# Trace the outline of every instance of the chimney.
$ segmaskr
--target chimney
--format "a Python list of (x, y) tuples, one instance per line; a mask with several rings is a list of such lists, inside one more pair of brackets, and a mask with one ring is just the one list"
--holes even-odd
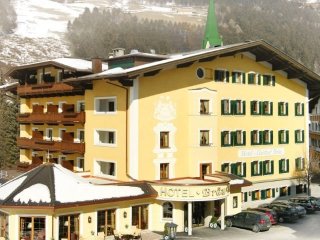
[(113, 54), (113, 57), (119, 57), (124, 55), (125, 53), (125, 49), (123, 48), (116, 48), (112, 50)]
[(102, 72), (102, 59), (97, 57), (93, 58), (92, 59), (92, 73), (98, 73)]

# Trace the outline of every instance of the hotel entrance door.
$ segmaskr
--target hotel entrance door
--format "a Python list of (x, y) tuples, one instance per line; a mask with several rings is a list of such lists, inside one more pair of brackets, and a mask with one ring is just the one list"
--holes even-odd
[[(205, 212), (206, 203), (204, 202), (193, 202), (192, 205), (192, 225), (193, 227), (204, 226)], [(184, 211), (185, 227), (189, 226), (188, 225), (188, 204), (185, 204), (184, 207)]]

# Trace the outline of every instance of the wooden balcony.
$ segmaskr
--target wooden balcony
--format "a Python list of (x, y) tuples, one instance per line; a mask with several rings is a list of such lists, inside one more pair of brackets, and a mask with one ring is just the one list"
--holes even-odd
[(64, 83), (41, 83), (43, 84), (22, 85), (18, 86), (17, 90), (17, 94), (21, 97), (26, 97), (26, 98), (30, 97), (43, 96), (51, 96), (72, 95), (79, 94), (83, 95), (84, 93), (84, 88), (79, 86), (77, 87), (72, 86)]
[(320, 122), (320, 115), (310, 115), (310, 120), (313, 121)]
[(76, 123), (83, 124), (85, 123), (85, 112), (81, 112), (77, 113), (78, 112), (73, 112), (53, 113), (54, 112), (48, 113), (40, 113), (35, 112), (31, 113), (27, 113), (19, 114), (18, 117), (18, 122), (22, 124), (31, 124), (29, 123), (38, 124), (45, 124), (43, 123), (52, 124), (58, 124), (71, 125)]
[(56, 141), (48, 141), (36, 138), (30, 138), (32, 139), (27, 138), (23, 138), (19, 137), (21, 138), (17, 138), (17, 144), (19, 148), (26, 149), (30, 149), (42, 151), (56, 152), (60, 152), (64, 154), (70, 154), (75, 153), (84, 154), (85, 152), (85, 144), (83, 143), (76, 143), (68, 141), (60, 141), (62, 142)]

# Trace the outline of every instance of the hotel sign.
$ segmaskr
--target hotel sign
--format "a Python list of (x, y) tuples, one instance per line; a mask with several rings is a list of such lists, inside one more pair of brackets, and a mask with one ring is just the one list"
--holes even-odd
[(272, 148), (270, 149), (259, 149), (243, 150), (239, 150), (238, 153), (238, 157), (240, 158), (257, 157), (274, 156), (278, 156), (285, 155), (285, 151), (284, 148)]
[(158, 193), (157, 199), (163, 200), (176, 201), (206, 201), (226, 198), (230, 193), (229, 189), (229, 185), (221, 185), (215, 186), (211, 185), (201, 186), (189, 186), (163, 185), (153, 185), (153, 187)]

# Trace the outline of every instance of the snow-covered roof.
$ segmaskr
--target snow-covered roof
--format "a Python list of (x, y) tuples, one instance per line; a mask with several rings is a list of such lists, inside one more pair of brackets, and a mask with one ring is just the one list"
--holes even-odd
[(91, 183), (91, 182), (64, 168), (61, 165), (48, 163), (40, 166), (0, 186), (0, 205), (19, 206), (30, 206), (34, 205), (39, 206), (57, 206), (76, 203), (112, 201), (121, 199), (150, 197), (155, 194), (154, 190), (146, 183), (137, 182), (137, 183), (99, 185)]

